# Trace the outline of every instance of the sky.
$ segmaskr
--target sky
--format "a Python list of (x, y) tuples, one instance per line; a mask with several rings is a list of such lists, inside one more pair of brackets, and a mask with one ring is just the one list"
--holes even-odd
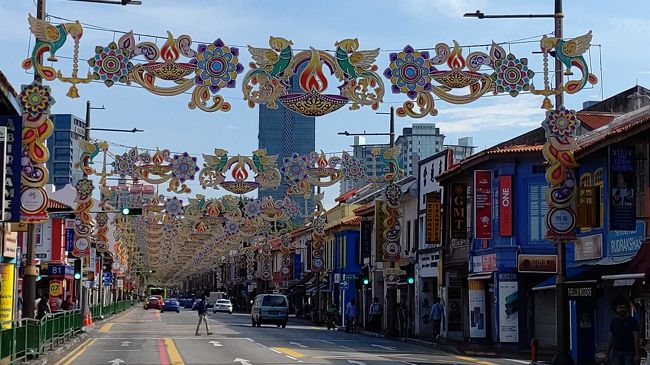
[[(386, 0), (274, 1), (142, 0), (142, 6), (107, 5), (59, 0), (47, 0), (47, 14), (115, 30), (157, 35), (159, 39), (140, 37), (161, 45), (168, 29), (176, 36), (187, 33), (194, 41), (210, 42), (220, 37), (226, 44), (240, 46), (240, 61), (246, 68), (251, 59), (245, 45), (267, 48), (269, 35), (291, 39), (297, 48), (333, 49), (335, 41), (358, 37), (361, 49), (382, 48), (376, 63), (381, 74), (388, 64), (388, 53), (410, 45), (417, 49), (430, 48), (441, 42), (449, 44), (455, 39), (462, 45), (479, 45), (525, 39), (531, 42), (504, 45), (505, 49), (519, 57), (528, 57), (531, 69), (537, 72), (533, 82), (540, 88), (542, 67), (538, 39), (553, 31), (553, 19), (487, 19), (463, 18), (461, 14), (479, 9), (488, 14), (547, 14), (553, 12), (553, 1), (487, 0)], [(197, 156), (212, 152), (216, 147), (228, 150), (232, 154), (250, 155), (258, 146), (258, 109), (248, 107), (242, 99), (240, 74), (236, 88), (220, 92), (232, 105), (232, 111), (211, 113), (188, 109), (189, 94), (170, 97), (155, 96), (142, 89), (117, 85), (108, 88), (98, 82), (79, 86), (80, 99), (71, 99), (65, 96), (68, 86), (56, 81), (51, 82), (56, 100), (52, 113), (70, 113), (83, 117), (87, 99), (94, 106), (104, 106), (105, 110), (92, 110), (92, 127), (126, 129), (138, 128), (146, 131), (138, 134), (94, 132), (92, 137), (121, 145), (168, 149)], [(587, 55), (592, 71), (599, 79), (599, 84), (566, 98), (565, 105), (578, 110), (585, 100), (600, 100), (636, 85), (650, 86), (650, 68), (646, 60), (650, 58), (650, 20), (645, 16), (650, 7), (647, 0), (628, 0), (623, 5), (606, 0), (564, 1), (564, 38), (576, 37), (593, 30), (592, 48)], [(544, 117), (540, 97), (525, 94), (515, 98), (507, 96), (485, 97), (473, 103), (459, 106), (437, 101), (438, 116), (418, 119), (396, 118), (397, 132), (415, 122), (434, 122), (446, 136), (445, 143), (455, 143), (459, 137), (472, 136), (477, 147), (483, 149), (539, 126)], [(36, 12), (35, 0), (0, 1), (0, 21), (3, 27), (0, 37), (0, 69), (16, 89), (34, 77), (20, 67), (21, 61), (29, 55), (33, 42), (27, 22), (27, 14)], [(328, 152), (351, 150), (352, 137), (339, 136), (336, 132), (387, 132), (389, 118), (366, 107), (356, 111), (349, 111), (345, 108), (316, 120), (316, 149)], [(90, 30), (87, 26), (80, 44), (80, 75), (88, 71), (86, 60), (92, 56), (96, 45), (106, 45), (121, 36), (118, 32)], [(72, 41), (68, 42), (56, 55), (62, 56), (55, 66), (68, 75), (71, 69)], [(379, 110), (385, 112), (392, 106), (399, 107), (406, 97), (388, 92)], [(215, 197), (221, 193), (203, 191), (197, 182), (190, 182), (193, 192)], [(326, 201), (331, 204), (338, 191), (338, 187), (328, 189)], [(367, 137), (367, 143), (384, 143), (385, 137)], [(487, 51), (487, 47), (465, 47), (462, 54), (478, 50)], [(125, 147), (111, 146), (111, 152), (120, 154), (126, 151)]]

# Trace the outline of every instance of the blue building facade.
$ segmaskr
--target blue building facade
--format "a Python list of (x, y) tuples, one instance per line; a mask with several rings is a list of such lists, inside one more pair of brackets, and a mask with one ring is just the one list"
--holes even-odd
[(50, 157), (47, 162), (47, 167), (49, 171), (49, 178), (48, 183), (54, 185), (57, 190), (62, 188), (67, 184), (76, 184), (83, 176), (82, 172), (73, 165), (79, 161), (80, 151), (80, 146), (79, 141), (84, 139), (85, 133), (85, 120), (70, 114), (55, 114), (50, 117), (54, 125), (54, 130), (51, 136), (47, 140), (47, 145), (50, 152)]
[(343, 222), (338, 228), (334, 228), (332, 247), (332, 269), (330, 273), (330, 283), (332, 283), (332, 302), (343, 310), (347, 304), (353, 299), (357, 299), (357, 289), (355, 285), (357, 277), (361, 272), (359, 219), (353, 219), (358, 225), (353, 225), (348, 222)]
[[(269, 155), (278, 155), (278, 166), (281, 167), (285, 157), (290, 157), (294, 153), (301, 155), (306, 155), (315, 150), (315, 117), (308, 117), (294, 112), (279, 104), (277, 109), (270, 109), (263, 105), (259, 105), (259, 133), (258, 137), (260, 149), (265, 149)], [(286, 184), (282, 184), (279, 188), (272, 190), (259, 191), (259, 197), (270, 196), (275, 200), (280, 200), (285, 197), (287, 188)], [(307, 207), (305, 207), (305, 200), (303, 196), (291, 196), (303, 212), (306, 208), (309, 213), (313, 210), (314, 206), (312, 199), (307, 200)], [(297, 76), (292, 78), (291, 89), (299, 89)], [(296, 219), (295, 223), (302, 224), (302, 219)]]

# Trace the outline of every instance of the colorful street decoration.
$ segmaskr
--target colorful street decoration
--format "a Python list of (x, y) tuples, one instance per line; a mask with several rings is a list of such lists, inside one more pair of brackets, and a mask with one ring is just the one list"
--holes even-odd
[(48, 180), (49, 175), (46, 163), (49, 158), (49, 152), (45, 143), (47, 139), (53, 132), (53, 125), (50, 119), (50, 108), (56, 102), (51, 94), (50, 87), (42, 85), (38, 80), (29, 85), (22, 85), (18, 99), (20, 103), (23, 123), (22, 135), (21, 174), (21, 193), (20, 218), (22, 222), (35, 223), (47, 220), (47, 213), (48, 197), (44, 187)]
[[(258, 103), (273, 109), (277, 108), (279, 103), (297, 113), (308, 116), (321, 116), (334, 112), (350, 102), (350, 110), (355, 110), (367, 105), (376, 110), (383, 100), (384, 90), (383, 82), (376, 72), (378, 68), (374, 63), (380, 48), (360, 52), (358, 39), (346, 39), (335, 43), (336, 51), (334, 56), (324, 51), (317, 50), (313, 48), (293, 54), (292, 41), (279, 37), (270, 36), (269, 41), (270, 48), (260, 48), (248, 47), (254, 61), (249, 65), (251, 69), (244, 78), (243, 89), (244, 98), (252, 109)], [(329, 84), (327, 74), (333, 75), (339, 83), (339, 94), (326, 94)], [(291, 89), (290, 78), (295, 75), (298, 79), (299, 90)]]
[[(265, 189), (273, 189), (279, 187), (281, 177), (276, 165), (277, 155), (269, 156), (264, 149), (254, 151), (252, 157), (246, 157), (239, 155), (229, 158), (226, 150), (216, 148), (213, 155), (209, 155), (203, 154), (204, 160), (203, 168), (199, 174), (199, 182), (204, 189), (209, 187), (214, 188), (220, 187), (234, 194), (244, 194), (252, 191), (258, 188)], [(230, 171), (231, 180), (226, 178), (226, 174)], [(254, 174), (254, 180), (247, 179)]]
[(77, 196), (75, 201), (77, 204), (75, 211), (75, 240), (73, 246), (73, 255), (77, 257), (84, 257), (90, 253), (90, 238), (93, 225), (90, 211), (93, 206), (92, 193), (94, 189), (92, 180), (83, 177), (76, 185)]
[(546, 237), (551, 240), (570, 240), (575, 238), (576, 216), (575, 211), (572, 205), (576, 187), (576, 180), (572, 169), (579, 166), (574, 156), (573, 152), (576, 147), (575, 135), (580, 123), (576, 116), (575, 111), (560, 107), (559, 109), (547, 111), (546, 119), (541, 123), (546, 132), (547, 141), (543, 149), (543, 154), (549, 166), (546, 173), (546, 179), (550, 186), (547, 196), (549, 211), (546, 217), (547, 232)]
[[(397, 111), (397, 115), (403, 117), (421, 118), (428, 115), (435, 116), (439, 112), (435, 109), (434, 96), (453, 104), (464, 104), (472, 102), (489, 92), (496, 94), (506, 92), (515, 97), (520, 91), (530, 90), (530, 82), (535, 73), (527, 67), (527, 59), (523, 58), (519, 59), (505, 51), (500, 45), (493, 43), (489, 54), (479, 51), (473, 52), (464, 57), (458, 42), (454, 41), (453, 49), (443, 43), (436, 44), (433, 57), (428, 51), (417, 51), (408, 44), (401, 52), (389, 54), (390, 66), (384, 70), (384, 76), (391, 81), (391, 91), (395, 94), (406, 94), (409, 99)], [(446, 64), (450, 70), (439, 70), (436, 66)], [(468, 90), (466, 94), (451, 93), (452, 90)], [(481, 72), (483, 66), (495, 71), (491, 73)], [(414, 109), (414, 99), (419, 110)]]

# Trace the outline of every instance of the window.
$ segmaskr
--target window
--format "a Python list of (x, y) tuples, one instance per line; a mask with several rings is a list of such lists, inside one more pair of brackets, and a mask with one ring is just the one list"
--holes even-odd
[(548, 208), (546, 200), (546, 196), (548, 189), (548, 185), (536, 183), (538, 184), (530, 184), (528, 189), (529, 197), (529, 225), (530, 233), (529, 237), (531, 241), (543, 241), (547, 230), (545, 221)]
[(598, 168), (593, 175), (593, 186), (600, 187), (600, 217), (599, 221), (600, 223), (599, 228), (603, 226), (604, 218), (604, 196), (603, 175), (604, 171), (603, 168)]
[(34, 235), (35, 243), (37, 246), (41, 246), (42, 244), (42, 231), (43, 225), (41, 224), (35, 224)]
[(71, 146), (72, 143), (71, 140), (61, 139), (56, 139), (54, 145), (56, 147), (67, 147)]
[(281, 307), (285, 307), (287, 306), (285, 297), (283, 296), (265, 296), (262, 302), (262, 306)]
[(57, 131), (54, 136), (56, 140), (69, 140), (70, 138), (70, 132), (63, 132)]
[[(580, 176), (580, 186), (587, 187), (591, 187), (592, 185), (592, 175), (589, 173), (585, 173)], [(588, 232), (592, 229), (590, 228), (580, 228), (581, 232)]]

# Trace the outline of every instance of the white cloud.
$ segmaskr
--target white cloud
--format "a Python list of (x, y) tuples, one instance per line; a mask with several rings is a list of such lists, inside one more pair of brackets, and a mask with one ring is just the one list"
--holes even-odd
[(479, 106), (475, 106), (449, 107), (448, 105), (442, 106), (442, 102), (438, 103), (439, 113), (435, 121), (436, 125), (445, 133), (464, 133), (490, 131), (512, 128), (533, 128), (539, 126), (544, 117), (544, 112), (540, 107), (542, 100), (540, 97), (536, 97), (529, 95), (521, 95), (515, 99), (506, 101), (500, 100), (493, 105)]

